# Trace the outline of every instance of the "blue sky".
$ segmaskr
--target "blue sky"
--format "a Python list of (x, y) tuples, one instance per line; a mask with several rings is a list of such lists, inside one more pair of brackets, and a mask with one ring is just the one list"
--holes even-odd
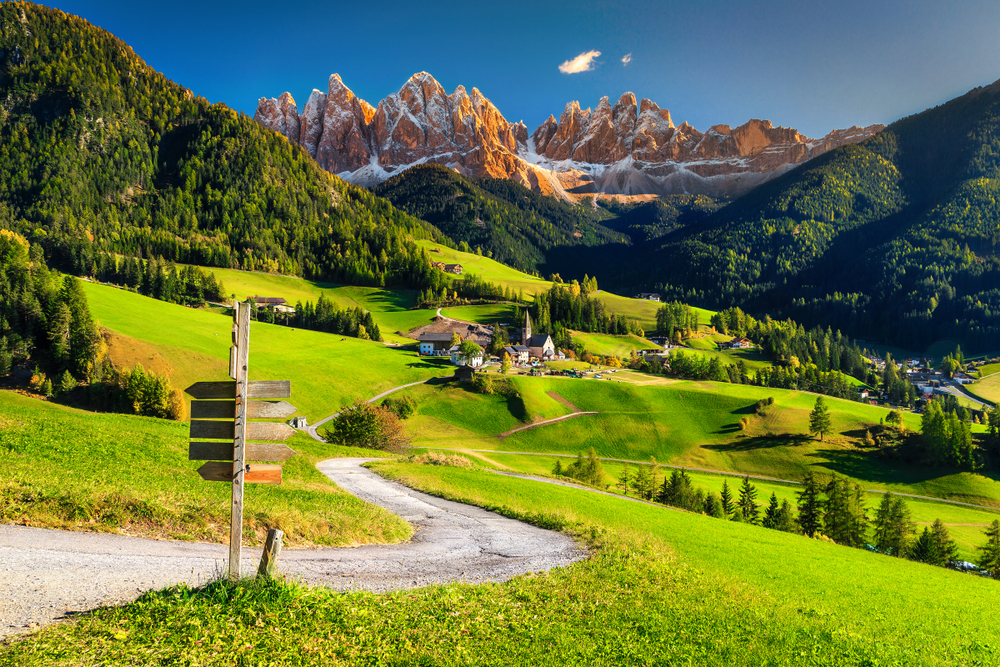
[[(701, 131), (718, 122), (736, 126), (751, 118), (766, 118), (816, 138), (835, 128), (892, 121), (935, 105), (1000, 78), (1000, 3), (995, 0), (886, 2), (881, 0), (836, 2), (700, 0), (696, 2), (407, 2), (260, 2), (64, 0), (54, 6), (83, 17), (124, 39), (152, 66), (201, 95), (252, 114), (258, 98), (290, 91), (301, 107), (314, 87), (325, 91), (328, 76), (336, 71), (356, 94), (374, 104), (420, 70), (432, 73), (449, 93), (459, 84), (480, 89), (510, 121), (524, 120), (531, 132), (551, 113), (557, 117), (569, 100), (594, 108), (604, 94), (615, 100), (627, 90), (669, 109), (676, 124), (686, 120)], [(583, 54), (596, 51), (588, 70), (564, 74), (558, 66)]]

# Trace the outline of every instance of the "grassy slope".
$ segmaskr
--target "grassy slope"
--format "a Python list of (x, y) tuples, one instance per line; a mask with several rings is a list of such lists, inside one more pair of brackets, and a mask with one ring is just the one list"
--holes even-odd
[[(0, 390), (0, 522), (190, 540), (228, 542), (230, 485), (203, 481), (195, 471), (203, 463), (187, 459), (188, 424), (135, 416), (90, 413)], [(340, 545), (392, 542), (407, 538), (413, 532), (403, 520), (340, 490), (314, 467), (319, 460), (345, 454), (345, 449), (298, 435), (287, 443), (299, 453), (284, 464), (282, 485), (248, 485), (245, 518), (247, 540), (259, 545), (268, 528), (282, 528), (290, 544), (305, 545), (317, 544)]]
[(989, 375), (965, 388), (972, 394), (995, 404), (1000, 404), (1000, 373), (994, 370), (992, 375)]
[(226, 269), (212, 268), (212, 272), (223, 281), (227, 292), (242, 300), (250, 296), (283, 297), (292, 307), (298, 302), (317, 301), (322, 294), (342, 308), (360, 307), (370, 310), (386, 341), (391, 342), (410, 343), (413, 342), (398, 335), (399, 330), (405, 333), (413, 328), (428, 323), (434, 316), (434, 309), (412, 310), (417, 293), (409, 290), (396, 290), (342, 285), (308, 280), (290, 276)]
[[(485, 398), (459, 387), (419, 387), (413, 394), (418, 403), (417, 415), (411, 422), (415, 446), (467, 448), (549, 453), (574, 454), (593, 446), (601, 456), (648, 462), (650, 455), (665, 463), (797, 480), (810, 470), (823, 474), (837, 472), (869, 487), (990, 505), (1000, 505), (1000, 482), (993, 476), (946, 470), (929, 470), (883, 459), (855, 448), (852, 443), (863, 435), (863, 429), (887, 415), (886, 409), (827, 397), (835, 433), (822, 442), (808, 436), (808, 416), (816, 400), (815, 395), (802, 392), (706, 382), (660, 380), (650, 385), (576, 379), (515, 377), (523, 399)], [(602, 414), (580, 417), (513, 434), (501, 440), (494, 436), (514, 426), (558, 415), (556, 409), (537, 405), (536, 397), (552, 390), (584, 411), (598, 411)], [(776, 402), (763, 417), (754, 415), (752, 405), (759, 399), (773, 396)], [(919, 428), (919, 417), (905, 413), (904, 418), (911, 429)], [(742, 417), (751, 417), (750, 427), (742, 431), (737, 428)]]
[(593, 354), (604, 356), (614, 355), (627, 360), (633, 351), (655, 349), (659, 349), (659, 346), (645, 339), (635, 335), (619, 336), (605, 334), (571, 331), (574, 341), (578, 340), (584, 344), (587, 350)]
[(501, 283), (509, 286), (516, 291), (523, 290), (525, 296), (529, 297), (552, 288), (553, 283), (521, 272), (484, 256), (478, 256), (474, 253), (466, 253), (429, 241), (418, 241), (417, 244), (427, 249), (432, 260), (448, 263), (457, 263), (462, 265), (465, 273), (473, 273), (492, 283)]
[(220, 584), (194, 594), (178, 590), (152, 594), (125, 608), (109, 608), (66, 625), (48, 628), (24, 641), (0, 648), (0, 659), (23, 665), (174, 662), (292, 665), (360, 664), (519, 665), (577, 664), (890, 665), (995, 664), (1000, 656), (1000, 635), (993, 620), (1000, 596), (997, 582), (772, 531), (477, 471), (390, 463), (378, 467), (382, 472), (433, 493), (478, 504), (586, 536), (597, 548), (593, 559), (562, 569), (519, 577), (505, 584), (439, 586), (385, 595), (347, 594), (282, 585), (235, 590)]
[[(421, 359), (416, 352), (393, 349), (377, 343), (306, 330), (296, 330), (277, 325), (253, 323), (251, 337), (250, 376), (252, 380), (292, 380), (291, 402), (312, 420), (327, 416), (357, 398), (369, 397), (388, 388), (438, 375), (451, 374), (452, 369), (446, 365)], [(84, 283), (92, 315), (106, 328), (151, 345), (172, 366), (171, 382), (182, 389), (194, 381), (227, 380), (231, 319), (216, 313), (178, 306), (109, 287)]]
[[(612, 311), (617, 314), (624, 314), (627, 318), (637, 320), (646, 332), (653, 332), (656, 328), (656, 312), (661, 307), (662, 303), (616, 295), (602, 290), (595, 295), (597, 299), (601, 301)], [(711, 317), (716, 312), (701, 308), (693, 307), (699, 318), (699, 330), (708, 331), (708, 324)]]

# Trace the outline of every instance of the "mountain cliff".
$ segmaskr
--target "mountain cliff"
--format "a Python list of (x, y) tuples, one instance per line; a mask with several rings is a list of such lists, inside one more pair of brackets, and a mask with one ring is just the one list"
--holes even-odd
[(438, 163), (471, 177), (508, 178), (543, 193), (567, 197), (596, 193), (633, 195), (693, 193), (733, 197), (835, 147), (861, 141), (883, 129), (883, 125), (836, 130), (820, 140), (810, 139), (789, 128), (775, 127), (768, 121), (752, 120), (737, 128), (717, 124), (704, 133), (685, 123), (675, 127), (669, 112), (646, 98), (638, 102), (632, 93), (623, 94), (613, 107), (605, 96), (594, 110), (581, 110), (578, 101), (567, 104), (558, 122), (552, 115), (529, 136), (525, 124), (508, 122), (496, 107), (475, 88), (469, 94), (462, 85), (449, 95), (429, 73), (419, 72), (375, 108), (355, 96), (336, 73), (330, 76), (327, 94), (314, 89), (300, 115), (290, 94), (259, 100), (255, 120), (304, 147), (322, 167), (358, 185), (372, 186), (416, 164)]

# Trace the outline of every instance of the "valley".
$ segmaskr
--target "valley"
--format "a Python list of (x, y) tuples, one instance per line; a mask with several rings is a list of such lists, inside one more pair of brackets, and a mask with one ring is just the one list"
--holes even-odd
[[(672, 68), (671, 113), (640, 48), (613, 54), (607, 45), (553, 66), (548, 79), (530, 66), (508, 67), (522, 48), (494, 49), (490, 57), (512, 82), (502, 86), (488, 67), (442, 75), (454, 82), (481, 70), (497, 106), (479, 90), (415, 73), (396, 93), (377, 92), (425, 44), (444, 39), (406, 39), (407, 53), (381, 37), (345, 58), (250, 69), (256, 107), (227, 100), (218, 88), (172, 79), (89, 18), (21, 0), (0, 3), (0, 663), (24, 666), (102, 664), (272, 665), (467, 664), (994, 665), (1000, 659), (1000, 636), (991, 620), (1000, 595), (1000, 81), (896, 120), (858, 113), (862, 125), (809, 133), (778, 125), (847, 127), (859, 101), (844, 93), (844, 108), (821, 118), (819, 98), (773, 105), (763, 88), (748, 95), (732, 62), (712, 98), (690, 94), (697, 78)], [(212, 39), (189, 52), (209, 79), (225, 66), (246, 95), (241, 66), (204, 58)], [(241, 518), (243, 563), (226, 578), (234, 511)], [(319, 71), (338, 73), (299, 104), (288, 91)], [(265, 442), (285, 438), (294, 453), (277, 469), (255, 459), (277, 454)], [(545, 121), (510, 123), (500, 108), (528, 108)], [(752, 63), (777, 88), (787, 76), (766, 61)], [(718, 88), (743, 97), (745, 112), (719, 105)], [(328, 52), (357, 43), (347, 19)], [(445, 67), (455, 54), (425, 59), (427, 68)], [(279, 44), (286, 16), (270, 18)], [(264, 405), (261, 393), (295, 406)], [(289, 381), (289, 391), (253, 382)]]

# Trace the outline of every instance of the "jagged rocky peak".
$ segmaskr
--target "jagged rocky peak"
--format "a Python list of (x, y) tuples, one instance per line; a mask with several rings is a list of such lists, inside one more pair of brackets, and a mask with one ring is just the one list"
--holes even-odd
[(552, 114), (531, 134), (523, 122), (512, 123), (477, 89), (458, 85), (450, 95), (428, 72), (417, 72), (398, 91), (385, 97), (374, 107), (356, 96), (335, 73), (329, 77), (327, 91), (313, 90), (300, 115), (290, 94), (259, 101), (255, 120), (297, 142), (325, 168), (361, 185), (372, 185), (416, 163), (435, 162), (472, 177), (490, 176), (511, 178), (543, 192), (569, 197), (567, 191), (624, 194), (668, 194), (676, 192), (737, 195), (805, 160), (842, 145), (863, 140), (881, 130), (882, 126), (836, 130), (820, 140), (810, 139), (787, 127), (773, 127), (770, 121), (753, 119), (736, 128), (715, 124), (705, 134), (685, 122), (675, 127), (670, 111), (645, 98), (638, 101), (632, 92), (623, 93), (614, 104), (604, 96), (592, 111), (575, 101), (567, 103), (558, 120)]
[(296, 142), (298, 141), (300, 130), (300, 119), (295, 101), (289, 92), (284, 92), (277, 98), (260, 98), (254, 118), (262, 124)]

